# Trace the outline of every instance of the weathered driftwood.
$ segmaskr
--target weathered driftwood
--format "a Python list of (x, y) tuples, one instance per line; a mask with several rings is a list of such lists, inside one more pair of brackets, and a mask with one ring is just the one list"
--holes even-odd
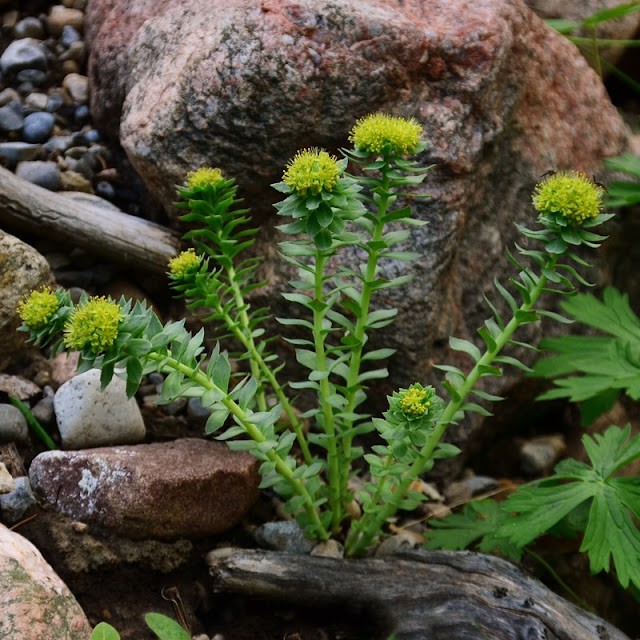
[(180, 240), (178, 235), (160, 225), (114, 210), (107, 210), (70, 199), (27, 182), (0, 166), (0, 224), (8, 230), (13, 228), (41, 235), (47, 235), (75, 245), (117, 263), (151, 272), (160, 273), (166, 271), (167, 262), (180, 250)]
[(438, 552), (416, 551), (380, 558), (341, 560), (286, 553), (244, 550), (225, 555), (213, 552), (207, 556), (215, 590), (270, 598), (299, 604), (336, 605), (360, 611), (367, 610), (380, 621), (380, 640), (385, 640), (393, 630), (399, 640), (629, 640), (627, 636), (608, 623), (568, 602), (506, 561), (487, 555), (465, 552)]

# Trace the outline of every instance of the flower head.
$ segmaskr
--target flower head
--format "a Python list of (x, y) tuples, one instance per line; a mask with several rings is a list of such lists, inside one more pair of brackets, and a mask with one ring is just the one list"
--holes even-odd
[(559, 172), (549, 176), (537, 184), (533, 196), (533, 203), (540, 216), (558, 224), (562, 226), (579, 226), (586, 220), (595, 218), (601, 213), (604, 189), (588, 178), (585, 174), (578, 172)]
[(209, 185), (215, 185), (224, 180), (224, 176), (219, 168), (214, 168), (203, 166), (196, 170), (188, 173), (186, 177), (186, 184), (189, 189), (203, 188)]
[(337, 158), (323, 150), (315, 148), (300, 150), (288, 164), (283, 175), (283, 182), (294, 192), (304, 197), (309, 191), (315, 195), (323, 191), (331, 192), (337, 185), (341, 170)]
[(441, 410), (442, 400), (436, 396), (434, 388), (430, 386), (424, 387), (419, 383), (414, 383), (407, 389), (401, 389), (389, 398), (390, 411), (384, 414), (392, 423), (409, 425), (410, 429), (427, 427), (433, 424)]
[(407, 155), (415, 152), (420, 142), (422, 127), (414, 118), (406, 119), (379, 113), (369, 115), (359, 119), (350, 133), (349, 139), (358, 150), (375, 154), (383, 153), (387, 149), (397, 155)]
[(124, 317), (123, 309), (115, 302), (109, 298), (101, 297), (92, 297), (85, 303), (76, 308), (65, 325), (64, 330), (64, 343), (68, 348), (82, 350), (88, 347), (96, 354), (106, 351), (112, 346), (118, 334), (119, 326)]
[(169, 271), (174, 278), (183, 278), (189, 270), (197, 266), (200, 262), (200, 258), (192, 247), (187, 250), (182, 252), (170, 260), (168, 264)]
[(38, 291), (35, 290), (24, 296), (23, 300), (18, 304), (17, 312), (26, 327), (33, 330), (45, 327), (59, 308), (61, 303), (55, 292), (53, 292), (49, 286), (44, 286)]

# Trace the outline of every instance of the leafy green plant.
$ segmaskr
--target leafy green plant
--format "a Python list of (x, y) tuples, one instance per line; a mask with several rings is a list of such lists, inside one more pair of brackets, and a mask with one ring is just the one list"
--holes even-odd
[[(191, 640), (190, 634), (174, 620), (162, 614), (156, 613), (149, 613), (145, 615), (145, 620), (148, 626), (160, 640)], [(120, 640), (120, 635), (114, 627), (105, 622), (100, 622), (93, 630), (90, 640)]]
[[(640, 92), (640, 84), (605, 59), (600, 56), (600, 49), (604, 47), (622, 47), (631, 48), (640, 46), (640, 40), (603, 39), (596, 36), (596, 26), (609, 21), (619, 19), (640, 10), (640, 2), (635, 1), (628, 3), (623, 3), (617, 6), (600, 10), (579, 22), (566, 19), (546, 19), (547, 24), (565, 36), (579, 48), (588, 58), (593, 60), (597, 73), (602, 77), (602, 66), (606, 67), (608, 71), (636, 90)], [(577, 31), (587, 31), (588, 37), (573, 35)]]
[(532, 375), (553, 379), (556, 387), (539, 396), (539, 400), (564, 398), (581, 403), (581, 421), (585, 427), (602, 413), (610, 409), (623, 391), (633, 400), (640, 400), (640, 320), (629, 306), (628, 297), (610, 286), (604, 292), (602, 301), (589, 294), (579, 294), (561, 303), (563, 310), (571, 319), (607, 334), (603, 336), (580, 336), (570, 335), (542, 340), (541, 347), (556, 352), (551, 356), (540, 360), (534, 365)]
[[(279, 245), (284, 259), (298, 271), (286, 300), (299, 306), (300, 314), (277, 322), (298, 332), (286, 340), (294, 346), (297, 362), (308, 371), (304, 380), (280, 383), (281, 364), (271, 352), (264, 324), (266, 310), (252, 310), (246, 298), (255, 286), (256, 259), (243, 257), (256, 235), (245, 209), (238, 209), (237, 186), (217, 169), (203, 168), (188, 175), (186, 184), (178, 188), (185, 221), (194, 225), (186, 236), (195, 246), (170, 261), (170, 276), (174, 287), (192, 309), (203, 310), (204, 320), (216, 323), (239, 344), (250, 369), (238, 382), (232, 380), (228, 356), (217, 344), (209, 356), (204, 351), (204, 329), (193, 336), (184, 329), (184, 321), (163, 324), (144, 304), (85, 297), (75, 307), (64, 292), (35, 292), (21, 304), (22, 329), (41, 344), (80, 351), (80, 372), (97, 366), (105, 386), (116, 372), (126, 379), (127, 393), (133, 396), (146, 372), (166, 372), (160, 402), (170, 402), (179, 396), (198, 396), (211, 413), (205, 429), (235, 450), (248, 451), (261, 462), (262, 488), (272, 487), (311, 538), (322, 540), (344, 535), (346, 554), (361, 555), (382, 536), (386, 521), (400, 509), (412, 510), (426, 497), (411, 488), (418, 477), (432, 468), (435, 461), (458, 454), (457, 448), (441, 441), (447, 429), (471, 411), (488, 416), (488, 410), (468, 397), (490, 402), (502, 399), (477, 388), (481, 378), (501, 375), (504, 364), (529, 369), (502, 350), (509, 344), (535, 348), (512, 338), (518, 327), (546, 317), (566, 322), (562, 316), (536, 307), (542, 293), (572, 294), (577, 284), (588, 284), (572, 265), (587, 265), (573, 250), (577, 246), (596, 248), (605, 237), (592, 230), (612, 216), (601, 213), (603, 189), (579, 173), (557, 173), (539, 183), (533, 197), (540, 229), (517, 226), (531, 248), (516, 247), (516, 255), (506, 254), (519, 273), (507, 286), (495, 283), (510, 312), (507, 319), (487, 300), (493, 316), (478, 330), (485, 350), (468, 341), (451, 337), (450, 346), (471, 358), (469, 371), (443, 364), (448, 402), (417, 382), (393, 393), (383, 417), (372, 418), (361, 410), (368, 381), (387, 377), (387, 370), (377, 364), (394, 353), (391, 349), (368, 350), (370, 332), (392, 323), (397, 309), (371, 306), (379, 291), (405, 284), (410, 276), (382, 277), (381, 263), (411, 261), (420, 256), (399, 247), (409, 242), (412, 228), (426, 223), (413, 219), (410, 206), (398, 206), (399, 197), (412, 197), (411, 188), (423, 182), (427, 170), (406, 156), (425, 150), (418, 122), (376, 113), (360, 120), (349, 135), (354, 148), (344, 150), (341, 161), (320, 149), (304, 149), (291, 160), (275, 188), (286, 197), (275, 207), (287, 222), (278, 228), (290, 238)], [(363, 517), (353, 521), (351, 478), (359, 473), (357, 462), (363, 458), (372, 476), (359, 494)], [(288, 389), (316, 396), (315, 406), (303, 413), (296, 411)], [(383, 441), (365, 455), (354, 438), (375, 429)], [(335, 258), (344, 250), (364, 257), (358, 269), (350, 269)], [(358, 167), (358, 176), (346, 173), (348, 162)], [(301, 426), (306, 418), (314, 425), (308, 433)]]
[(462, 513), (429, 523), (435, 528), (426, 544), (426, 548), (463, 549), (475, 544), (480, 551), (497, 552), (517, 560), (534, 540), (545, 534), (582, 536), (580, 550), (588, 554), (592, 574), (615, 569), (615, 574), (623, 589), (631, 585), (640, 589), (640, 533), (636, 523), (640, 515), (640, 477), (622, 477), (615, 475), (640, 456), (640, 434), (631, 438), (631, 429), (628, 424), (624, 429), (611, 425), (603, 435), (583, 436), (583, 442), (591, 465), (567, 458), (556, 465), (553, 476), (521, 486), (501, 504), (489, 499), (469, 503)]
[[(640, 181), (612, 181), (608, 186), (608, 192), (607, 205), (610, 207), (629, 207), (640, 203)], [(628, 152), (619, 156), (603, 159), (604, 165), (608, 168), (628, 174), (640, 180), (640, 157)]]

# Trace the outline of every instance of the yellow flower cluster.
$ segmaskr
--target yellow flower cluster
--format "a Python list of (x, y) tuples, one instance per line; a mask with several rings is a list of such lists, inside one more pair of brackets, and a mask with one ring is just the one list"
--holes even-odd
[(309, 191), (315, 195), (324, 190), (331, 192), (337, 184), (340, 173), (340, 169), (337, 159), (324, 150), (313, 148), (300, 150), (288, 164), (283, 175), (283, 181), (291, 190), (302, 196), (306, 196)]
[(533, 203), (535, 208), (540, 214), (553, 218), (563, 217), (570, 225), (575, 226), (581, 225), (584, 221), (598, 216), (601, 212), (604, 189), (588, 178), (585, 174), (578, 172), (560, 172), (552, 175), (537, 184), (533, 196)]
[(404, 395), (400, 401), (400, 407), (405, 414), (411, 418), (416, 418), (425, 415), (432, 403), (427, 400), (428, 394), (427, 390), (421, 388), (411, 387)]
[(387, 148), (396, 155), (405, 155), (413, 153), (419, 145), (422, 127), (414, 118), (406, 119), (380, 113), (369, 115), (359, 119), (350, 134), (349, 139), (354, 145), (356, 149), (373, 154), (380, 154)]
[(17, 310), (18, 314), (25, 326), (32, 330), (36, 330), (45, 327), (60, 306), (60, 301), (56, 295), (49, 286), (43, 286), (39, 291), (35, 290), (25, 296), (18, 306)]
[(225, 179), (224, 178), (220, 169), (218, 168), (202, 167), (194, 171), (189, 172), (186, 177), (186, 184), (189, 189), (199, 188), (203, 188), (209, 185), (215, 185)]
[(200, 258), (195, 252), (194, 248), (189, 248), (189, 249), (180, 253), (169, 261), (168, 266), (170, 272), (174, 278), (182, 278), (191, 269), (199, 264)]
[(84, 304), (77, 307), (65, 325), (64, 330), (64, 342), (67, 348), (81, 350), (87, 347), (91, 347), (92, 351), (97, 354), (108, 350), (113, 344), (118, 334), (119, 325), (124, 316), (121, 307), (115, 302), (109, 298), (101, 297), (92, 297)]

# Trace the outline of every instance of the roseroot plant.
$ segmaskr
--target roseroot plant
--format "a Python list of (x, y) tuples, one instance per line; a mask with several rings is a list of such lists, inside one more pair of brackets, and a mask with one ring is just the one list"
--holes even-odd
[[(379, 291), (404, 285), (411, 276), (383, 277), (385, 261), (406, 262), (420, 257), (401, 248), (410, 244), (411, 228), (426, 223), (412, 218), (411, 207), (398, 203), (425, 179), (427, 169), (408, 157), (426, 149), (417, 121), (376, 113), (359, 120), (348, 137), (353, 146), (342, 151), (342, 160), (316, 147), (299, 151), (287, 165), (281, 181), (273, 186), (286, 197), (275, 206), (285, 222), (278, 228), (290, 237), (279, 245), (283, 257), (298, 272), (284, 298), (300, 307), (300, 313), (277, 321), (296, 334), (285, 339), (294, 346), (297, 361), (307, 372), (305, 380), (281, 382), (282, 364), (268, 349), (271, 338), (266, 337), (266, 310), (252, 310), (247, 297), (255, 286), (257, 259), (245, 256), (256, 235), (245, 209), (238, 209), (237, 186), (217, 169), (203, 168), (188, 175), (185, 185), (178, 188), (185, 221), (195, 226), (185, 235), (195, 245), (172, 260), (169, 267), (173, 288), (222, 333), (233, 338), (241, 356), (249, 361), (249, 371), (238, 381), (232, 379), (228, 356), (217, 344), (210, 355), (204, 352), (204, 330), (192, 336), (181, 321), (162, 324), (146, 305), (86, 297), (75, 307), (65, 293), (46, 290), (32, 293), (19, 307), (24, 330), (38, 343), (79, 350), (81, 371), (98, 366), (105, 386), (115, 373), (127, 380), (127, 393), (133, 396), (144, 375), (155, 370), (166, 374), (160, 401), (169, 402), (180, 396), (197, 396), (211, 412), (205, 429), (235, 450), (248, 451), (261, 461), (262, 486), (277, 492), (311, 538), (344, 537), (347, 555), (363, 555), (383, 534), (386, 521), (400, 509), (413, 510), (425, 497), (413, 488), (418, 477), (432, 468), (435, 460), (456, 455), (459, 450), (442, 440), (448, 427), (469, 412), (489, 413), (480, 405), (467, 399), (472, 394), (486, 402), (501, 399), (476, 388), (480, 378), (499, 375), (504, 364), (527, 368), (513, 357), (500, 354), (505, 346), (516, 343), (511, 336), (521, 325), (558, 315), (535, 308), (543, 292), (573, 293), (574, 282), (587, 284), (570, 263), (586, 264), (572, 249), (579, 246), (597, 247), (603, 237), (590, 230), (610, 217), (601, 213), (601, 188), (579, 173), (559, 174), (545, 179), (536, 189), (533, 202), (539, 213), (540, 230), (518, 227), (530, 243), (538, 243), (539, 249), (516, 247), (521, 257), (507, 256), (520, 272), (511, 287), (520, 300), (498, 281), (495, 285), (511, 311), (506, 320), (490, 302), (493, 317), (478, 331), (485, 345), (483, 352), (472, 342), (451, 338), (451, 348), (467, 353), (474, 363), (467, 374), (457, 367), (443, 366), (448, 401), (439, 398), (433, 388), (416, 382), (393, 393), (383, 417), (373, 418), (362, 411), (368, 382), (388, 376), (379, 362), (392, 356), (393, 349), (368, 349), (371, 332), (392, 323), (397, 311), (372, 302)], [(362, 510), (355, 509), (352, 478), (361, 472), (361, 458), (368, 464), (369, 477), (357, 497)], [(376, 429), (382, 441), (365, 455), (355, 438)], [(293, 406), (298, 392), (317, 399), (312, 408), (300, 414)], [(364, 257), (358, 268), (351, 269), (336, 257), (346, 250)], [(349, 162), (358, 168), (357, 175), (346, 173)], [(533, 269), (521, 264), (524, 259), (533, 261)]]

